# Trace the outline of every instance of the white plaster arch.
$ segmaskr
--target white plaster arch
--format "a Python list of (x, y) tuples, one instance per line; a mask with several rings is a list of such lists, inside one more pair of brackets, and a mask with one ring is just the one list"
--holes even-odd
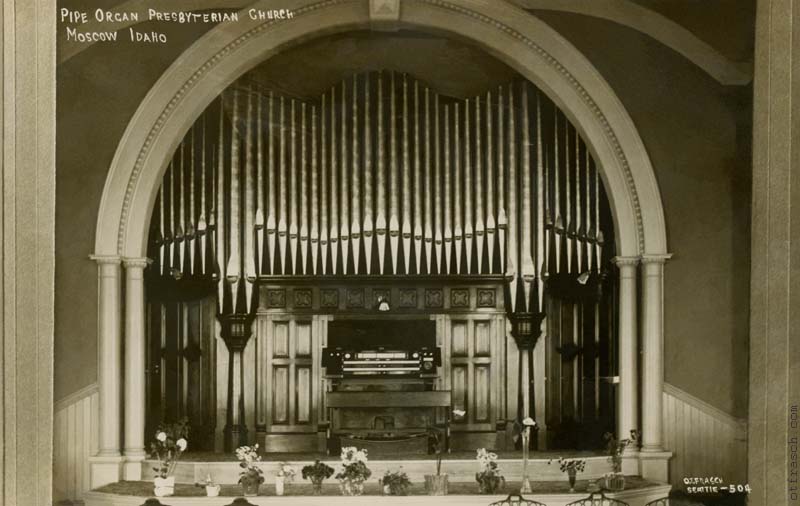
[[(613, 211), (617, 241), (617, 253), (622, 256), (659, 255), (667, 252), (665, 223), (659, 189), (649, 158), (632, 120), (611, 88), (583, 55), (555, 31), (529, 13), (504, 0), (401, 0), (397, 27), (436, 32), (468, 40), (504, 61), (548, 94), (577, 126), (599, 164)], [(330, 33), (370, 27), (369, 0), (297, 0), (284, 4), (295, 13), (291, 20), (264, 22), (249, 21), (246, 14), (240, 22), (219, 25), (191, 46), (156, 82), (129, 123), (112, 161), (101, 201), (96, 234), (95, 254), (137, 258), (145, 256), (149, 221), (162, 174), (179, 141), (198, 116), (221, 91), (252, 67), (292, 44)], [(268, 9), (268, 0), (254, 3)]]

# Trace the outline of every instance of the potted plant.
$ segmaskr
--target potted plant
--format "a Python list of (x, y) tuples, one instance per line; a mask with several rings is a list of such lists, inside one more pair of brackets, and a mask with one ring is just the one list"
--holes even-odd
[(326, 464), (317, 459), (313, 465), (307, 465), (303, 467), (301, 471), (303, 480), (304, 479), (310, 480), (312, 482), (314, 495), (320, 495), (322, 491), (322, 482), (326, 479), (330, 478), (334, 474), (334, 469)]
[(187, 439), (188, 435), (188, 423), (186, 419), (176, 423), (170, 424), (163, 423), (158, 426), (154, 440), (151, 444), (151, 455), (158, 460), (158, 466), (153, 468), (155, 473), (154, 484), (154, 495), (158, 497), (164, 497), (173, 495), (175, 481), (173, 473), (181, 455), (186, 449), (188, 445)]
[(262, 458), (258, 454), (258, 444), (251, 446), (243, 446), (236, 449), (236, 457), (240, 461), (239, 466), (243, 469), (240, 473), (239, 483), (242, 485), (244, 496), (249, 497), (253, 497), (258, 495), (259, 487), (264, 481), (263, 472), (259, 464)]
[(401, 470), (396, 472), (389, 471), (387, 470), (381, 480), (381, 484), (385, 495), (406, 495), (411, 484), (407, 474)]
[(367, 466), (368, 459), (366, 450), (353, 447), (342, 447), (340, 456), (342, 469), (335, 477), (340, 483), (340, 489), (344, 495), (353, 496), (363, 494), (364, 482), (369, 479), (372, 473)]
[(296, 473), (293, 467), (286, 463), (281, 463), (279, 470), (276, 474), (275, 485), (276, 495), (280, 496), (284, 495), (284, 488), (286, 483), (290, 483), (294, 478)]
[(615, 435), (609, 432), (604, 433), (604, 439), (606, 442), (606, 449), (613, 467), (613, 472), (605, 474), (605, 488), (612, 491), (622, 491), (625, 487), (625, 479), (622, 470), (622, 456), (628, 445), (638, 440), (638, 430), (630, 430), (630, 438), (622, 439), (617, 439)]
[(436, 496), (448, 494), (448, 474), (441, 474), (442, 454), (444, 443), (444, 437), (440, 430), (432, 426), (428, 426), (428, 431), (429, 437), (432, 442), (432, 446), (434, 450), (436, 458), (436, 475), (424, 475), (427, 494)]
[[(581, 459), (564, 459), (559, 456), (558, 462), (562, 473), (565, 472), (568, 476), (570, 487), (570, 492), (575, 492), (574, 488), (576, 481), (577, 472), (583, 472), (585, 468), (585, 460)], [(551, 464), (551, 459), (547, 464)]]
[(195, 486), (205, 488), (208, 497), (218, 497), (221, 487), (219, 484), (214, 483), (209, 473), (204, 482), (195, 483)]
[(477, 452), (476, 460), (478, 460), (480, 467), (480, 472), (476, 473), (476, 480), (479, 485), (479, 490), (481, 494), (493, 494), (500, 490), (505, 484), (505, 480), (500, 471), (497, 461), (498, 455), (492, 452), (488, 452), (485, 448), (479, 448)]

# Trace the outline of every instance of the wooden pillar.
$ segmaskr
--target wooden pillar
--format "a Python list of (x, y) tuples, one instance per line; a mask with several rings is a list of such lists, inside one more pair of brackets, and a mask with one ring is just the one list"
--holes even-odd
[(749, 395), (748, 426), (748, 482), (752, 489), (747, 502), (752, 506), (797, 504), (800, 499), (800, 482), (796, 468), (800, 433), (800, 287), (800, 204), (800, 142), (796, 126), (800, 118), (800, 55), (797, 49), (800, 38), (800, 0), (757, 0), (754, 86), (751, 267)]
[(226, 421), (224, 432), (224, 448), (226, 453), (234, 451), (237, 447), (248, 444), (248, 431), (245, 416), (244, 350), (252, 332), (253, 315), (231, 314), (218, 316), (221, 326), (221, 336), (225, 343), (229, 352), (228, 365), (228, 397)]

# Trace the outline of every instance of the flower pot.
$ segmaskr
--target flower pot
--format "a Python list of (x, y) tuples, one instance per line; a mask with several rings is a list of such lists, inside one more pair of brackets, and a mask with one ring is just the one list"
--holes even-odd
[(311, 479), (312, 483), (313, 493), (315, 495), (321, 495), (322, 493), (322, 486), (323, 480), (321, 479)]
[(219, 494), (221, 487), (220, 485), (206, 485), (206, 492), (208, 497), (217, 497)]
[(623, 491), (625, 488), (625, 477), (620, 473), (613, 473), (605, 476), (605, 488), (610, 491)]
[(284, 495), (285, 481), (284, 477), (276, 477), (275, 484), (275, 492), (277, 496), (281, 496)]
[(242, 481), (243, 495), (246, 497), (253, 497), (258, 496), (260, 483), (254, 480), (252, 481)]
[(347, 480), (340, 482), (340, 488), (343, 495), (348, 496), (359, 496), (363, 494), (364, 485), (363, 481), (353, 481)]
[(384, 495), (392, 495), (391, 492), (391, 487), (387, 484), (388, 485), (383, 485), (382, 489)]
[(570, 492), (575, 492), (575, 486), (576, 480), (577, 470), (573, 469), (569, 469), (568, 472), (568, 477), (570, 488)]
[(154, 495), (157, 497), (163, 497), (172, 496), (174, 493), (174, 487), (175, 479), (173, 475), (169, 477), (165, 478), (158, 477), (154, 478)]
[(448, 474), (439, 474), (437, 475), (425, 475), (425, 485), (428, 495), (440, 496), (448, 494)]

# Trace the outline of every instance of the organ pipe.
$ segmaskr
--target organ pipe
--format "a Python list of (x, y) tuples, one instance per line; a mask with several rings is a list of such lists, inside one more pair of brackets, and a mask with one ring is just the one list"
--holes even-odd
[(287, 200), (287, 179), (286, 148), (285, 105), (285, 101), (284, 97), (280, 97), (279, 102), (279, 121), (278, 125), (279, 131), (278, 156), (279, 186), (278, 192), (279, 196), (277, 235), (278, 242), (275, 254), (276, 258), (280, 259), (280, 269), (286, 274), (287, 242), (287, 230), (288, 225), (287, 220), (288, 205)]
[(312, 266), (311, 273), (315, 275), (318, 273), (318, 263), (320, 244), (319, 225), (319, 192), (318, 153), (317, 108), (312, 105), (311, 110), (312, 121), (311, 122), (311, 222), (310, 241)]
[(268, 209), (266, 225), (267, 233), (267, 242), (269, 265), (268, 270), (270, 274), (274, 273), (276, 253), (276, 194), (277, 168), (275, 163), (274, 142), (274, 94), (270, 91), (268, 101), (268, 119), (267, 123), (268, 127), (268, 149), (267, 153), (268, 163), (268, 190), (267, 201)]
[(301, 256), (299, 273), (304, 274), (306, 273), (309, 255), (309, 235), (308, 222), (309, 218), (308, 171), (307, 144), (307, 112), (306, 103), (301, 103), (301, 119), (300, 168), (300, 195), (298, 199), (298, 204), (301, 208), (300, 227), (300, 250)]
[(339, 237), (338, 198), (338, 177), (337, 156), (336, 119), (335, 96), (335, 89), (331, 89), (330, 98), (330, 163), (329, 169), (331, 178), (330, 183), (330, 233), (329, 238), (332, 263), (331, 274), (337, 274)]
[(376, 228), (378, 252), (379, 274), (384, 274), (385, 247), (387, 238), (386, 235), (386, 208), (385, 193), (386, 189), (385, 174), (384, 104), (383, 103), (383, 75), (381, 71), (378, 75), (377, 88), (377, 203), (378, 207), (376, 219)]
[(327, 122), (327, 106), (326, 97), (323, 93), (321, 105), (320, 132), (320, 167), (320, 182), (321, 180), (320, 207), (321, 216), (320, 223), (320, 242), (322, 275), (327, 273), (327, 264), (329, 248), (329, 237), (328, 218), (329, 212), (328, 197), (329, 187), (328, 172), (327, 143), (328, 141), (326, 128)]
[(233, 311), (238, 313), (238, 297), (241, 274), (240, 265), (241, 260), (240, 253), (240, 180), (238, 118), (238, 91), (234, 87), (232, 102), (231, 147), (230, 166), (230, 229), (229, 240), (230, 248), (226, 270), (226, 279), (232, 286)]
[(431, 109), (430, 94), (430, 90), (426, 87), (424, 91), (424, 127), (425, 163), (424, 178), (425, 182), (424, 223), (424, 240), (428, 274), (433, 273), (433, 243), (434, 239), (433, 234), (433, 202), (436, 189), (435, 183), (436, 179), (432, 179), (431, 148), (431, 120), (430, 113)]
[(358, 119), (359, 115), (358, 106), (358, 81), (357, 76), (353, 76), (352, 103), (352, 112), (351, 116), (352, 126), (352, 169), (351, 171), (353, 179), (352, 188), (352, 197), (351, 216), (350, 220), (351, 226), (352, 243), (351, 244), (354, 269), (354, 273), (358, 275), (360, 267), (360, 252), (362, 239), (360, 222), (362, 198), (360, 189), (361, 183), (361, 174), (362, 168), (360, 164), (359, 150)]
[(257, 237), (256, 242), (256, 252), (255, 257), (256, 273), (261, 274), (262, 270), (264, 246), (263, 176), (264, 171), (263, 136), (263, 96), (260, 92), (257, 97), (256, 120), (256, 151), (257, 155), (256, 168), (256, 200), (255, 220), (254, 225)]
[(373, 175), (371, 127), (371, 116), (370, 83), (369, 74), (365, 75), (364, 94), (364, 141), (364, 207), (363, 212), (364, 216), (363, 237), (366, 273), (371, 275), (372, 259), (372, 249), (374, 238), (373, 209)]
[(463, 242), (462, 213), (463, 213), (462, 200), (462, 171), (459, 141), (461, 139), (460, 134), (460, 114), (459, 105), (461, 104), (455, 103), (453, 110), (453, 164), (454, 168), (453, 187), (453, 208), (454, 224), (453, 239), (455, 247), (455, 273), (461, 274), (461, 261)]
[(408, 118), (408, 88), (407, 77), (404, 73), (402, 85), (402, 181), (402, 194), (403, 198), (402, 211), (402, 237), (403, 255), (406, 273), (410, 272), (411, 258), (411, 234), (412, 230), (411, 225), (411, 171), (409, 155), (409, 138), (408, 131), (409, 127)]
[(346, 81), (342, 82), (340, 113), (340, 147), (341, 159), (339, 167), (341, 176), (340, 193), (341, 208), (340, 217), (340, 240), (342, 259), (342, 274), (346, 274), (349, 260), (350, 218), (349, 207), (350, 209), (350, 199), (348, 195), (350, 188), (348, 177), (350, 170), (347, 158), (347, 133), (346, 122), (347, 108)]
[(207, 169), (206, 164), (207, 149), (206, 140), (206, 124), (205, 117), (203, 115), (201, 129), (202, 135), (201, 139), (200, 184), (200, 214), (198, 218), (197, 234), (199, 238), (201, 259), (199, 272), (202, 276), (206, 272), (207, 246), (208, 240), (206, 214), (207, 209), (206, 206), (206, 173)]
[(195, 229), (194, 225), (195, 215), (194, 195), (195, 191), (195, 181), (194, 177), (195, 167), (195, 130), (194, 126), (190, 130), (190, 152), (189, 175), (188, 191), (189, 195), (189, 219), (186, 225), (187, 248), (189, 260), (188, 271), (189, 275), (192, 275), (194, 271), (195, 247)]
[[(576, 128), (529, 83), (513, 84), (464, 99), (445, 98), (407, 75), (377, 73), (351, 77), (322, 94), (320, 104), (257, 91), (251, 87), (226, 91), (219, 101), (218, 139), (208, 147), (206, 114), (190, 129), (171, 160), (158, 193), (153, 234), (162, 276), (213, 276), (218, 282), (220, 303), (239, 312), (251, 312), (256, 278), (269, 275), (379, 274), (481, 274), (504, 273), (511, 286), (511, 306), (516, 306), (517, 290), (528, 311), (543, 310), (545, 283), (550, 275), (601, 270), (604, 240), (600, 217), (600, 180), (589, 150)], [(553, 125), (553, 134), (545, 131), (544, 124)]]
[(397, 274), (397, 268), (399, 240), (399, 233), (400, 235), (398, 213), (399, 201), (397, 189), (398, 185), (397, 144), (397, 138), (396, 126), (397, 122), (396, 105), (396, 90), (395, 75), (393, 71), (390, 75), (390, 97), (389, 102), (390, 106), (389, 121), (389, 161), (390, 171), (389, 184), (391, 188), (390, 193), (390, 211), (389, 226), (390, 252), (392, 268), (392, 273)]
[(474, 231), (476, 240), (477, 258), (477, 273), (481, 274), (485, 235), (484, 220), (483, 195), (484, 188), (483, 177), (481, 126), (481, 111), (480, 98), (475, 98), (475, 105), (475, 184), (476, 214)]

